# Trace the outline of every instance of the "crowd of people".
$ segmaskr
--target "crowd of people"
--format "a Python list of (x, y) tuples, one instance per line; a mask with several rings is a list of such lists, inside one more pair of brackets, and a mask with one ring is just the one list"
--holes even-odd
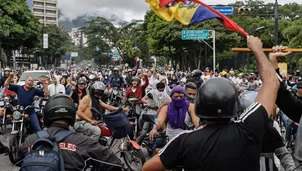
[[(122, 106), (128, 98), (135, 98), (139, 99), (136, 103), (136, 112), (140, 117), (139, 123), (141, 132), (149, 133), (150, 139), (155, 139), (159, 131), (164, 131), (169, 139), (168, 144), (156, 155), (144, 164), (143, 171), (153, 171), (174, 170), (178, 168), (186, 170), (213, 170), (217, 171), (228, 170), (240, 171), (245, 170), (266, 170), (266, 161), (261, 161), (261, 154), (274, 154), (277, 158), (273, 157), (274, 165), (271, 169), (278, 170), (283, 168), (287, 171), (295, 170), (296, 166), (292, 155), (283, 139), (277, 119), (277, 107), (282, 113), (282, 119), (287, 130), (291, 128), (293, 122), (299, 123), (301, 115), (302, 82), (298, 77), (292, 76), (280, 78), (277, 62), (279, 57), (287, 56), (291, 53), (282, 53), (283, 47), (275, 47), (268, 60), (262, 49), (262, 43), (259, 38), (251, 36), (247, 40), (248, 46), (255, 55), (258, 67), (258, 73), (239, 73), (235, 75), (233, 69), (220, 71), (207, 68), (203, 71), (197, 69), (189, 72), (174, 71), (170, 68), (121, 68), (115, 67), (110, 69), (78, 68), (72, 68), (68, 70), (57, 70), (52, 72), (52, 78), (44, 75), (37, 81), (30, 77), (26, 79), (24, 86), (16, 85), (18, 78), (9, 68), (5, 69), (0, 84), (6, 88), (5, 93), (10, 96), (17, 95), (19, 105), (26, 106), (32, 104), (34, 96), (47, 97), (48, 99), (44, 112), (45, 125), (52, 136), (59, 132), (72, 126), (77, 131), (61, 141), (73, 144), (77, 150), (61, 148), (66, 170), (80, 170), (85, 167), (87, 159), (92, 158), (97, 159), (92, 163), (105, 170), (119, 170), (123, 168), (121, 162), (111, 151), (97, 143), (101, 135), (98, 120), (94, 118), (97, 114), (90, 109), (95, 108), (99, 111), (118, 111), (121, 106), (113, 106), (107, 103), (110, 94), (113, 88), (117, 88), (123, 96), (121, 102)], [(28, 137), (22, 146), (23, 158), (28, 146), (32, 145), (38, 138), (36, 134)], [(36, 132), (41, 130), (37, 117), (34, 110), (29, 110), (29, 115)], [(142, 115), (154, 115), (155, 123), (149, 131), (150, 124), (142, 121)], [(143, 141), (143, 136), (138, 136), (136, 140), (139, 144)], [(290, 132), (286, 132), (286, 138), (290, 137)], [(128, 112), (128, 108), (124, 107), (123, 111)]]

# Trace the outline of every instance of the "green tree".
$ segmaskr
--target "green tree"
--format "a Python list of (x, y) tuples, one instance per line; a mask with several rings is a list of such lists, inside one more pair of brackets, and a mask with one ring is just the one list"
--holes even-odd
[(37, 18), (34, 17), (32, 12), (29, 9), (25, 0), (2, 0), (0, 3), (0, 43), (1, 47), (0, 50), (1, 58), (5, 65), (8, 65), (13, 50), (17, 50), (21, 46), (29, 48), (33, 48), (38, 40), (38, 34), (40, 31), (40, 24)]
[[(41, 32), (39, 36), (41, 44), (40, 45), (39, 52), (43, 52), (42, 53), (44, 57), (42, 62), (43, 62), (45, 66), (48, 64), (53, 64), (58, 65), (60, 60), (63, 55), (65, 55), (69, 47), (70, 49), (71, 44), (71, 40), (67, 30), (62, 26), (50, 25), (48, 25), (43, 28), (43, 32)], [(44, 34), (48, 34), (48, 47), (47, 49), (43, 49), (42, 41), (43, 35)]]

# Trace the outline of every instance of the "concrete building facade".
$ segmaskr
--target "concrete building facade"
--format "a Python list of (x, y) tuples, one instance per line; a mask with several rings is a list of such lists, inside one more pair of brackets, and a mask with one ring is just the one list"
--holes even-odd
[(58, 25), (58, 11), (57, 0), (27, 0), (27, 3), (29, 7), (35, 16), (38, 17), (40, 22), (45, 25), (53, 24)]
[(87, 36), (77, 28), (71, 28), (73, 29), (69, 32), (69, 36), (70, 36), (72, 40), (72, 44), (76, 46), (81, 46), (85, 47), (89, 46), (87, 44)]

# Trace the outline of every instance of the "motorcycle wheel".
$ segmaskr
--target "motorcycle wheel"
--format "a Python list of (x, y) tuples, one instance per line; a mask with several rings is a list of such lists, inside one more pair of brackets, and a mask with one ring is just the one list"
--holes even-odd
[(131, 171), (135, 171), (142, 170), (143, 165), (146, 161), (146, 159), (144, 153), (143, 154), (142, 150), (133, 149), (132, 151), (127, 151), (123, 152), (123, 158), (127, 166)]
[(19, 161), (17, 161), (19, 157), (18, 153), (19, 147), (19, 137), (20, 139), (19, 135), (10, 135), (9, 142), (9, 149), (8, 153), (10, 161), (11, 161), (11, 163), (15, 164)]

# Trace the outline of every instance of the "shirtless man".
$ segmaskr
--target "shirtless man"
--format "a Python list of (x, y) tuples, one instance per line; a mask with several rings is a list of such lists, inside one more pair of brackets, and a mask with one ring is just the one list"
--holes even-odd
[[(76, 117), (76, 121), (74, 127), (77, 132), (82, 133), (98, 141), (102, 132), (98, 126), (97, 127), (98, 121), (94, 120), (95, 119), (93, 114), (92, 107), (96, 108), (100, 113), (102, 109), (106, 109), (110, 111), (117, 111), (119, 108), (114, 107), (107, 104), (101, 101), (101, 98), (104, 92), (105, 88), (105, 84), (99, 81), (98, 81), (91, 85), (89, 90), (89, 94), (83, 97), (79, 104), (77, 113)], [(128, 109), (122, 109), (127, 113)]]

